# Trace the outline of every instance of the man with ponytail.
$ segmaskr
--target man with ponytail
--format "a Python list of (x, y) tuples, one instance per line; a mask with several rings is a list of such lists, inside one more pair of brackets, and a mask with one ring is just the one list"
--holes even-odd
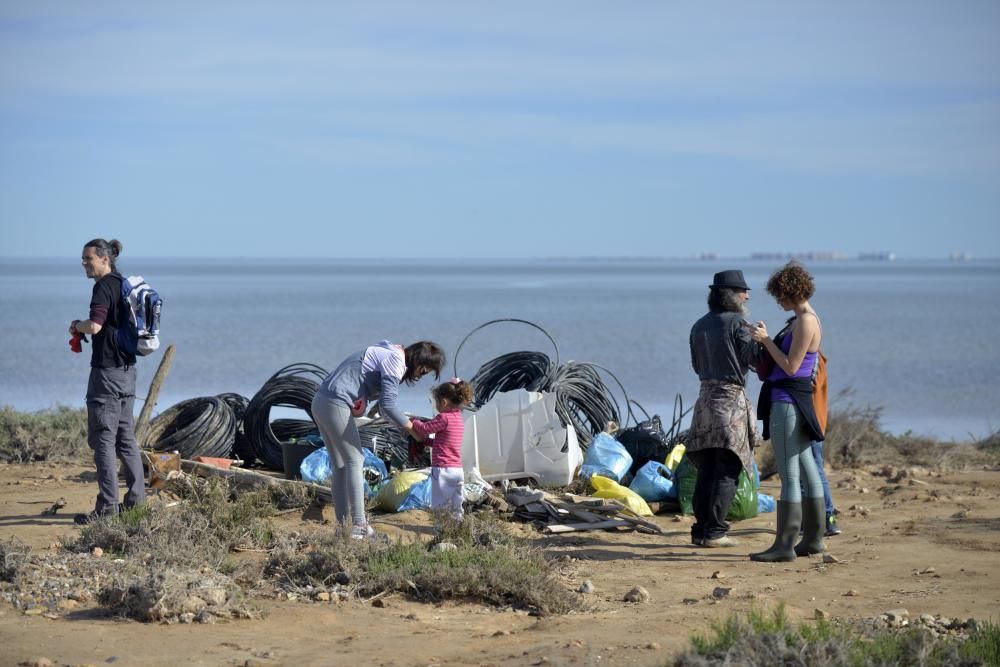
[[(122, 277), (117, 271), (116, 260), (122, 249), (122, 244), (117, 240), (94, 239), (83, 246), (82, 263), (86, 276), (95, 281), (87, 319), (72, 321), (69, 328), (71, 334), (90, 335), (92, 342), (91, 368), (86, 395), (88, 418), (87, 438), (96, 464), (99, 490), (93, 512), (75, 515), (76, 524), (86, 524), (100, 517), (117, 514), (121, 508), (130, 508), (145, 502), (145, 488), (141, 457), (135, 436), (133, 411), (136, 381), (135, 357), (116, 343), (115, 329), (128, 324), (129, 312), (121, 299)], [(127, 488), (122, 507), (118, 500), (118, 459), (123, 463)]]

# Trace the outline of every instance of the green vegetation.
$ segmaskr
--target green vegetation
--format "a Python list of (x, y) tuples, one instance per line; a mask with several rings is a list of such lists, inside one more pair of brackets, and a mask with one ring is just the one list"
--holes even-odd
[[(910, 465), (940, 468), (962, 469), (968, 467), (993, 466), (1000, 464), (1000, 432), (996, 432), (977, 442), (956, 443), (943, 441), (910, 433), (895, 435), (885, 432), (881, 425), (882, 407), (856, 404), (852, 401), (853, 390), (849, 388), (840, 392), (832, 401), (824, 445), (825, 459), (832, 468), (848, 468), (872, 465), (886, 465), (899, 466)], [(770, 446), (765, 446), (758, 455), (758, 464), (762, 477), (767, 477), (776, 471)]]
[(992, 623), (983, 623), (965, 640), (952, 637), (936, 638), (924, 629), (913, 627), (901, 631), (875, 630), (858, 625), (828, 623), (823, 621), (795, 626), (788, 621), (783, 605), (768, 613), (754, 609), (743, 618), (733, 615), (722, 623), (713, 625), (713, 636), (696, 636), (691, 639), (692, 648), (669, 663), (674, 667), (707, 667), (713, 665), (808, 665), (812, 667), (880, 667), (884, 666), (971, 667), (982, 665), (1000, 665), (1000, 627)]
[[(392, 591), (405, 593), (422, 600), (475, 599), (498, 605), (511, 605), (544, 613), (565, 613), (579, 606), (578, 598), (556, 579), (554, 569), (539, 551), (511, 534), (499, 519), (488, 513), (467, 516), (463, 522), (445, 525), (442, 535), (429, 545), (357, 541), (330, 533), (287, 540), (272, 553), (266, 571), (288, 589), (300, 591), (349, 584), (355, 594), (366, 596)], [(436, 547), (440, 543), (455, 547)]]
[(230, 551), (241, 548), (260, 549), (267, 547), (273, 541), (274, 531), (270, 518), (276, 512), (269, 490), (247, 491), (235, 494), (226, 481), (217, 479), (204, 480), (190, 477), (171, 485), (181, 500), (174, 507), (155, 507), (147, 505), (129, 510), (118, 515), (98, 520), (82, 529), (79, 537), (65, 546), (71, 550), (84, 553), (98, 546), (106, 552), (152, 564), (199, 567), (206, 564), (219, 568)]
[(72, 409), (64, 406), (32, 413), (19, 412), (7, 406), (0, 409), (0, 462), (11, 463), (24, 463), (53, 460), (72, 460), (91, 456), (86, 440), (87, 428), (87, 414), (85, 409)]

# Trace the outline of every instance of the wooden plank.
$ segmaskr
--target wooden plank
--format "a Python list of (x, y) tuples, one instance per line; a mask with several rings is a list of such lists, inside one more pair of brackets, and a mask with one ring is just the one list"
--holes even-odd
[(567, 510), (563, 510), (571, 514), (575, 517), (589, 522), (600, 522), (606, 520), (606, 517), (600, 514), (581, 509), (571, 509)]
[(214, 466), (189, 460), (181, 459), (181, 469), (185, 472), (202, 476), (220, 477), (233, 480), (240, 484), (244, 484), (251, 487), (280, 486), (304, 488), (313, 490), (318, 496), (327, 500), (332, 500), (332, 494), (329, 488), (316, 484), (295, 480), (290, 480), (250, 470), (238, 468), (221, 469)]

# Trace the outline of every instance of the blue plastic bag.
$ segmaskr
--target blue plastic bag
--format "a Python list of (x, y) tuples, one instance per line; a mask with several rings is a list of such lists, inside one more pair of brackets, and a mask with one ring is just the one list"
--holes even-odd
[[(310, 482), (326, 486), (331, 484), (332, 471), (328, 450), (324, 447), (320, 447), (304, 459), (300, 465), (300, 475), (304, 481)], [(384, 463), (369, 448), (361, 448), (364, 455), (363, 468), (365, 497), (370, 498), (375, 494), (378, 487), (389, 475)]]
[(758, 513), (773, 512), (776, 508), (776, 502), (774, 497), (764, 493), (758, 492), (757, 496), (758, 502)]
[(413, 509), (431, 509), (431, 478), (429, 477), (413, 485), (397, 510), (401, 512)]
[(332, 471), (328, 452), (325, 447), (320, 447), (304, 458), (300, 465), (300, 475), (303, 481), (324, 485), (329, 485), (331, 480)]
[(588, 447), (580, 473), (581, 479), (587, 480), (595, 474), (612, 479), (616, 482), (621, 482), (624, 476), (629, 472), (633, 459), (623, 445), (607, 433), (601, 432), (596, 435)]
[(636, 472), (629, 488), (647, 501), (658, 502), (677, 497), (677, 491), (673, 483), (671, 471), (664, 465), (656, 461), (649, 461)]

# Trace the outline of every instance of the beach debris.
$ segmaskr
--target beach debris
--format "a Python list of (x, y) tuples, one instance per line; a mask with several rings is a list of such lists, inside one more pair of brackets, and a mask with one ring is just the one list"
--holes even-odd
[(842, 563), (841, 559), (830, 553), (824, 553), (822, 557), (822, 562), (828, 564), (833, 564)]
[(963, 519), (969, 516), (969, 509), (963, 509), (951, 515), (951, 518), (956, 519)]
[(662, 534), (662, 529), (656, 524), (638, 516), (623, 504), (615, 499), (597, 498), (566, 493), (557, 496), (545, 491), (537, 490), (528, 497), (519, 487), (512, 487), (515, 491), (508, 490), (506, 500), (513, 508), (514, 518), (535, 524), (546, 533), (555, 534), (582, 531), (624, 528), (650, 534)]
[(711, 576), (712, 579), (720, 579), (725, 577), (725, 575), (720, 571), (714, 571)]
[(624, 599), (626, 602), (637, 603), (648, 603), (652, 599), (649, 593), (643, 586), (635, 586), (625, 594)]
[(712, 592), (712, 596), (716, 599), (720, 599), (729, 596), (730, 592), (732, 591), (732, 587), (715, 587)]
[(590, 594), (594, 592), (594, 586), (591, 580), (588, 579), (583, 581), (577, 589), (579, 593), (586, 594)]
[(849, 597), (855, 597), (859, 595), (859, 592), (855, 589), (849, 589), (845, 594), (844, 592), (844, 596)]
[(814, 619), (819, 621), (826, 620), (830, 619), (830, 613), (822, 609), (816, 608), (814, 611)]
[(60, 497), (56, 502), (46, 509), (42, 511), (42, 515), (53, 516), (61, 509), (67, 505), (67, 501), (64, 497)]

